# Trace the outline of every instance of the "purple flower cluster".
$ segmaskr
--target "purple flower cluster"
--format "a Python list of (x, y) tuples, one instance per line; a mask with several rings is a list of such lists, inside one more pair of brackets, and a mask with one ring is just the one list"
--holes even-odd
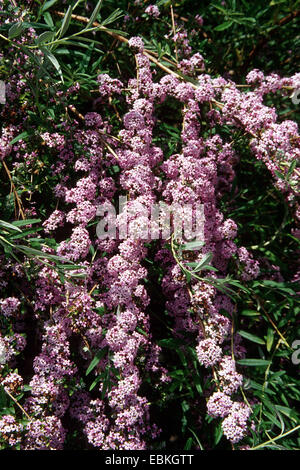
[(16, 313), (18, 310), (20, 305), (20, 301), (17, 298), (13, 297), (8, 297), (4, 299), (0, 299), (0, 308), (1, 312), (4, 316), (9, 317)]

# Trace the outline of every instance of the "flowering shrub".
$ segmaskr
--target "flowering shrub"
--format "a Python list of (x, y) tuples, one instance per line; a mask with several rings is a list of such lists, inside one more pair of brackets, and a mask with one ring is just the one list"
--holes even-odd
[[(98, 449), (102, 450), (193, 449), (297, 448), (298, 413), (295, 405), (299, 395), (296, 364), (292, 360), (294, 342), (299, 336), (297, 317), (299, 310), (299, 136), (296, 121), (297, 108), (289, 96), (300, 89), (300, 74), (295, 71), (292, 59), (289, 70), (279, 72), (276, 53), (263, 71), (254, 46), (251, 58), (228, 60), (233, 73), (222, 62), (213, 66), (212, 42), (216, 36), (217, 49), (241, 39), (237, 26), (252, 30), (255, 18), (235, 9), (235, 2), (223, 2), (195, 11), (195, 2), (158, 2), (154, 4), (138, 1), (120, 2), (120, 10), (113, 10), (111, 2), (83, 2), (1, 2), (1, 76), (6, 90), (0, 110), (3, 124), (0, 140), (1, 184), (0, 355), (0, 442), (3, 449)], [(292, 23), (297, 13), (284, 2), (276, 28)], [(176, 217), (184, 222), (184, 237), (178, 236)], [(126, 209), (117, 213), (119, 197), (126, 200)], [(201, 226), (194, 227), (202, 206)], [(276, 22), (270, 5), (268, 21)], [(153, 220), (153, 212), (160, 208), (159, 215)]]

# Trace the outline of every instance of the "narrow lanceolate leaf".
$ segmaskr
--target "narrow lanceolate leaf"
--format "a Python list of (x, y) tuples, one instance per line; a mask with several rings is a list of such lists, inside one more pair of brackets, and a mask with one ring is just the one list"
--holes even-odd
[(241, 359), (236, 362), (240, 365), (247, 366), (266, 367), (270, 364), (270, 361), (262, 359)]
[(229, 279), (228, 283), (234, 286), (235, 286), (241, 290), (246, 293), (247, 293), (251, 292), (237, 280), (233, 279)]
[(89, 391), (92, 391), (98, 383), (102, 380), (103, 380), (103, 376), (102, 375), (98, 375), (92, 383), (89, 389)]
[(279, 171), (275, 170), (275, 173), (277, 177), (283, 180), (285, 180), (285, 178), (284, 174), (280, 173)]
[(46, 43), (51, 41), (53, 38), (55, 34), (55, 32), (50, 31), (46, 31), (37, 37), (36, 41), (38, 45)]
[(45, 21), (50, 28), (53, 28), (54, 26), (53, 20), (51, 14), (48, 12), (46, 12), (43, 16)]
[(41, 222), (41, 219), (28, 219), (26, 220), (21, 220), (15, 221), (12, 223), (13, 225), (18, 227), (23, 226), (29, 225), (36, 224)]
[(102, 5), (103, 0), (99, 0), (93, 12), (92, 13), (86, 28), (88, 28), (87, 29), (91, 27), (95, 21), (100, 10)]
[(107, 348), (103, 348), (97, 352), (95, 356), (91, 362), (87, 370), (86, 371), (86, 376), (97, 366), (101, 359), (102, 358), (103, 358), (107, 351)]
[(244, 310), (241, 313), (241, 315), (246, 316), (258, 316), (261, 314), (257, 311), (253, 310), (246, 310), (248, 309)]
[(55, 56), (47, 49), (45, 48), (41, 48), (42, 52), (44, 53), (46, 57), (52, 64), (55, 68), (59, 74), (62, 82), (64, 82), (63, 77), (62, 71), (59, 63)]
[(24, 139), (29, 135), (27, 131), (25, 131), (23, 132), (14, 138), (10, 141), (9, 145), (13, 145), (20, 140)]
[[(115, 11), (104, 20), (101, 22), (102, 26), (106, 26), (120, 19), (123, 15), (122, 11), (121, 10), (117, 8)], [(120, 34), (124, 35), (124, 32), (119, 30), (111, 29), (109, 30), (118, 34)], [(125, 34), (127, 34), (126, 32)]]
[(291, 164), (288, 170), (287, 174), (287, 178), (289, 178), (292, 174), (296, 167), (298, 162), (296, 161), (298, 160), (294, 160)]
[(233, 23), (232, 21), (227, 21), (223, 23), (214, 28), (215, 31), (223, 31), (231, 27)]
[(184, 273), (186, 277), (187, 282), (188, 284), (191, 280), (191, 274), (188, 270), (184, 270)]
[(72, 8), (70, 4), (69, 6), (65, 16), (64, 17), (61, 27), (59, 31), (58, 37), (60, 38), (64, 36), (64, 35), (68, 29), (70, 24), (72, 12)]
[(0, 226), (6, 229), (14, 231), (20, 232), (22, 233), (21, 229), (20, 229), (14, 225), (5, 221), (1, 220), (0, 221)]
[(200, 261), (194, 264), (196, 265), (194, 266), (193, 267), (194, 263), (187, 263), (187, 265), (194, 268), (193, 271), (193, 272), (197, 272), (204, 269), (205, 268), (209, 268), (206, 265), (210, 263), (213, 257), (213, 254), (211, 253), (206, 253)]
[(270, 328), (268, 328), (267, 336), (266, 341), (267, 347), (267, 351), (270, 352), (274, 341), (274, 330), (273, 330)]
[(13, 24), (9, 30), (8, 34), (8, 38), (11, 39), (17, 37), (23, 32), (24, 28), (24, 24), (23, 22), (19, 22), (14, 24)]
[(16, 244), (15, 249), (29, 256), (31, 256), (48, 259), (54, 261), (67, 262), (71, 262), (66, 258), (64, 258), (57, 255), (53, 255), (24, 245), (17, 245)]
[(188, 242), (184, 244), (180, 247), (181, 249), (186, 251), (191, 250), (195, 250), (199, 249), (204, 246), (204, 242), (200, 241), (191, 241), (193, 242)]
[(57, 3), (58, 0), (50, 0), (46, 2), (45, 3), (42, 7), (40, 12), (41, 14), (48, 10), (52, 6), (56, 3)]
[(258, 344), (265, 344), (265, 341), (257, 336), (242, 330), (238, 331), (238, 332), (242, 337), (247, 339)]

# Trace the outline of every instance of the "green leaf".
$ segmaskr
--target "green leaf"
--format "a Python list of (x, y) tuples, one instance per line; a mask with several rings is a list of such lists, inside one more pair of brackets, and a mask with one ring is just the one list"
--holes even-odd
[[(196, 263), (191, 263), (187, 263), (188, 266), (194, 267), (193, 272), (196, 272), (209, 268), (209, 266), (206, 266), (206, 263), (210, 263), (213, 257), (213, 255), (210, 251), (210, 253), (206, 253), (200, 261)], [(214, 270), (214, 269), (215, 268), (211, 269)], [(195, 266), (193, 265), (195, 264)]]
[(266, 341), (267, 345), (267, 351), (270, 352), (273, 344), (274, 338), (274, 330), (270, 328), (268, 328)]
[(65, 271), (69, 271), (74, 270), (83, 269), (84, 267), (85, 266), (75, 265), (67, 265), (61, 264), (63, 265), (57, 265), (57, 268), (61, 269)]
[(193, 242), (188, 242), (180, 246), (181, 249), (185, 251), (191, 250), (195, 250), (199, 249), (204, 246), (205, 243), (201, 241), (191, 241)]
[(297, 165), (297, 160), (294, 160), (291, 164), (288, 170), (287, 174), (287, 178), (289, 178), (292, 174)]
[(16, 245), (14, 248), (17, 250), (22, 252), (27, 255), (40, 258), (44, 258), (55, 261), (65, 262), (69, 263), (71, 261), (66, 258), (51, 254), (32, 248), (25, 245)]
[(15, 231), (23, 233), (22, 232), (18, 227), (17, 227), (12, 224), (2, 220), (0, 220), (0, 226), (1, 226), (6, 229)]
[[(102, 21), (101, 25), (105, 26), (106, 25), (110, 24), (115, 21), (116, 21), (122, 17), (124, 15), (121, 10), (117, 8), (111, 15), (104, 20)], [(124, 31), (120, 31), (112, 29), (110, 29), (110, 31), (115, 32), (124, 36)], [(127, 34), (126, 32), (125, 34)]]
[(286, 0), (270, 0), (272, 1), (268, 4), (271, 6), (274, 6), (279, 4), (286, 3)]
[(192, 280), (191, 279), (192, 275), (191, 275), (190, 271), (186, 270), (183, 271), (186, 277), (187, 284), (188, 283)]
[(5, 406), (6, 408), (7, 402), (7, 395), (3, 387), (4, 386), (0, 386), (0, 407), (1, 411)]
[(264, 367), (269, 366), (270, 362), (270, 361), (262, 359), (241, 359), (236, 362), (239, 364), (245, 366), (251, 366)]
[(27, 131), (25, 131), (23, 132), (14, 138), (10, 141), (9, 145), (13, 145), (14, 144), (20, 140), (24, 139), (25, 138), (29, 135)]
[(41, 222), (41, 219), (28, 219), (26, 220), (22, 220), (14, 221), (13, 224), (14, 225), (18, 227), (23, 226), (29, 225), (36, 224)]
[(191, 437), (189, 437), (186, 442), (184, 446), (184, 450), (190, 450), (192, 448), (193, 442), (193, 438)]
[(264, 345), (265, 343), (265, 341), (257, 336), (245, 331), (241, 330), (237, 332), (243, 337), (253, 342)]
[(98, 376), (97, 376), (93, 382), (92, 383), (90, 387), (89, 386), (89, 391), (92, 391), (94, 388), (103, 378), (102, 374)]
[(50, 28), (53, 28), (54, 26), (53, 20), (51, 14), (48, 12), (46, 12), (43, 16), (45, 21)]
[(92, 13), (88, 23), (86, 27), (86, 29), (90, 28), (92, 26), (96, 19), (101, 8), (103, 0), (99, 0), (93, 12)]
[(293, 411), (291, 408), (279, 405), (274, 405), (274, 408), (278, 411), (279, 411), (294, 421), (297, 421), (297, 414), (294, 409)]
[(223, 23), (214, 28), (215, 31), (223, 31), (231, 27), (233, 23), (233, 21), (227, 21)]
[(270, 421), (278, 427), (281, 428), (281, 424), (280, 421), (277, 420), (274, 414), (267, 412), (269, 411), (264, 410), (263, 413)]
[(257, 311), (251, 310), (246, 310), (248, 309), (244, 310), (241, 313), (241, 315), (246, 316), (258, 316), (261, 314)]
[(215, 429), (214, 436), (215, 445), (217, 445), (220, 441), (223, 435), (222, 423), (219, 423), (216, 427)]
[(40, 45), (44, 43), (49, 42), (52, 40), (55, 34), (55, 32), (51, 31), (45, 31), (41, 35), (40, 34), (36, 40), (37, 44)]
[(63, 36), (69, 27), (71, 19), (72, 12), (73, 10), (70, 4), (64, 18), (61, 27), (59, 31), (58, 38), (63, 37)]
[(86, 371), (86, 376), (95, 368), (103, 357), (104, 357), (107, 352), (107, 348), (105, 347), (97, 352), (95, 356), (89, 365), (89, 366)]
[(217, 9), (223, 13), (225, 15), (229, 14), (228, 13), (228, 10), (227, 10), (224, 8), (218, 5), (212, 4), (211, 5), (212, 7)]
[(177, 349), (181, 344), (181, 342), (180, 341), (175, 339), (176, 338), (166, 338), (168, 339), (163, 339), (158, 341), (158, 344), (159, 346), (171, 349)]
[(285, 180), (285, 175), (276, 170), (275, 169), (275, 173), (277, 177), (283, 180)]
[(62, 82), (64, 82), (62, 71), (59, 63), (55, 56), (47, 49), (43, 47), (41, 49), (44, 53), (47, 58), (53, 65), (59, 74)]
[(110, 368), (111, 367), (107, 366), (104, 377), (104, 380), (102, 389), (101, 398), (104, 399), (107, 389), (111, 388), (110, 387)]
[(239, 282), (238, 280), (232, 279), (229, 278), (228, 282), (229, 284), (239, 288), (241, 290), (246, 293), (250, 293), (249, 289), (248, 289)]
[[(19, 234), (11, 236), (11, 240), (25, 239), (28, 235), (33, 234), (37, 234), (35, 233), (43, 229), (40, 228), (29, 228), (31, 229), (24, 230)], [(30, 244), (35, 243), (37, 243), (37, 239), (30, 238), (29, 242)], [(42, 241), (41, 239), (38, 239), (39, 247), (39, 249)]]
[(57, 3), (58, 0), (48, 0), (50, 1), (46, 1), (44, 5), (42, 7), (40, 11), (40, 14), (44, 13), (44, 12), (50, 8), (56, 3)]
[(8, 34), (8, 38), (11, 39), (19, 36), (23, 31), (25, 29), (24, 24), (23, 22), (19, 22), (14, 24), (10, 27)]

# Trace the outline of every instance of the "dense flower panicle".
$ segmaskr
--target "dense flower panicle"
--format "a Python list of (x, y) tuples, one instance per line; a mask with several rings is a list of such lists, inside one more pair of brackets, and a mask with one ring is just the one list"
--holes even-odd
[(195, 92), (195, 99), (200, 103), (202, 103), (206, 101), (211, 101), (215, 96), (215, 91), (212, 85), (212, 81), (210, 76), (206, 74), (205, 74), (198, 76), (198, 85)]
[(43, 224), (44, 229), (46, 233), (50, 233), (52, 231), (56, 230), (59, 226), (63, 226), (65, 218), (65, 214), (61, 211), (59, 210), (55, 210), (50, 216)]
[(95, 199), (96, 193), (96, 185), (93, 176), (89, 176), (81, 179), (76, 183), (76, 188), (72, 188), (71, 190), (67, 190), (65, 198), (67, 202), (79, 203), (88, 200), (90, 201)]
[(196, 349), (197, 354), (199, 362), (205, 366), (205, 367), (209, 367), (214, 365), (220, 361), (222, 356), (222, 350), (213, 340), (209, 339), (205, 339), (205, 340), (200, 341)]
[(140, 37), (136, 36), (137, 37), (131, 37), (129, 40), (129, 47), (131, 47), (134, 51), (138, 52), (142, 52), (144, 48), (144, 43), (142, 39)]
[(223, 418), (228, 415), (231, 409), (232, 409), (233, 403), (230, 397), (222, 392), (215, 392), (209, 399), (207, 403), (207, 408), (208, 414), (214, 417), (221, 417)]
[(43, 419), (33, 420), (28, 423), (26, 430), (26, 438), (23, 447), (24, 450), (62, 450), (66, 434), (66, 432), (62, 425), (61, 421), (59, 418), (52, 416), (48, 416)]
[(247, 422), (251, 413), (251, 409), (243, 403), (235, 402), (233, 405), (229, 414), (222, 422), (222, 427), (224, 434), (232, 443), (236, 443), (240, 441), (245, 435), (247, 431)]
[(91, 244), (91, 240), (90, 240), (88, 231), (84, 227), (78, 226), (73, 229), (71, 237), (69, 242), (61, 242), (58, 248), (57, 253), (63, 257), (69, 258), (74, 261), (86, 257), (89, 251)]
[(49, 132), (44, 132), (46, 133), (41, 134), (41, 137), (50, 148), (63, 149), (65, 144), (65, 140), (64, 136), (58, 133), (54, 133), (50, 134)]
[(242, 384), (243, 383), (243, 379), (242, 375), (236, 372), (236, 366), (235, 362), (232, 358), (228, 356), (224, 356), (221, 361), (219, 365), (219, 375), (223, 392), (229, 395), (237, 391)]
[(250, 84), (261, 84), (264, 79), (264, 73), (261, 71), (257, 69), (254, 69), (248, 73), (246, 77), (246, 82)]
[(94, 112), (90, 112), (85, 114), (85, 123), (88, 127), (92, 127), (101, 128), (103, 125), (103, 120), (99, 113)]
[(145, 9), (145, 13), (146, 13), (154, 18), (158, 18), (160, 14), (160, 12), (158, 6), (154, 5), (150, 5)]
[[(123, 86), (123, 85), (121, 81), (117, 79), (113, 79), (107, 74), (102, 74), (97, 77), (97, 80), (100, 86), (99, 89), (100, 95), (105, 98), (110, 96), (114, 94), (120, 94), (122, 90)], [(90, 125), (90, 121), (88, 117), (88, 121), (87, 124)]]
[(241, 264), (243, 272), (242, 271), (241, 278), (244, 280), (249, 280), (257, 278), (259, 274), (260, 270), (259, 263), (258, 261), (253, 259), (253, 257), (248, 251), (245, 247), (240, 247), (237, 252), (239, 260)]
[(0, 419), (0, 439), (8, 444), (12, 448), (20, 444), (22, 439), (23, 425), (18, 423), (14, 416), (10, 415), (3, 415)]
[(4, 316), (9, 317), (16, 313), (18, 310), (20, 305), (20, 301), (17, 298), (13, 297), (8, 297), (5, 299), (0, 299), (0, 308), (1, 312)]
[(22, 388), (23, 384), (23, 378), (18, 374), (14, 372), (13, 373), (9, 373), (2, 381), (0, 379), (0, 384), (13, 395), (17, 393)]

